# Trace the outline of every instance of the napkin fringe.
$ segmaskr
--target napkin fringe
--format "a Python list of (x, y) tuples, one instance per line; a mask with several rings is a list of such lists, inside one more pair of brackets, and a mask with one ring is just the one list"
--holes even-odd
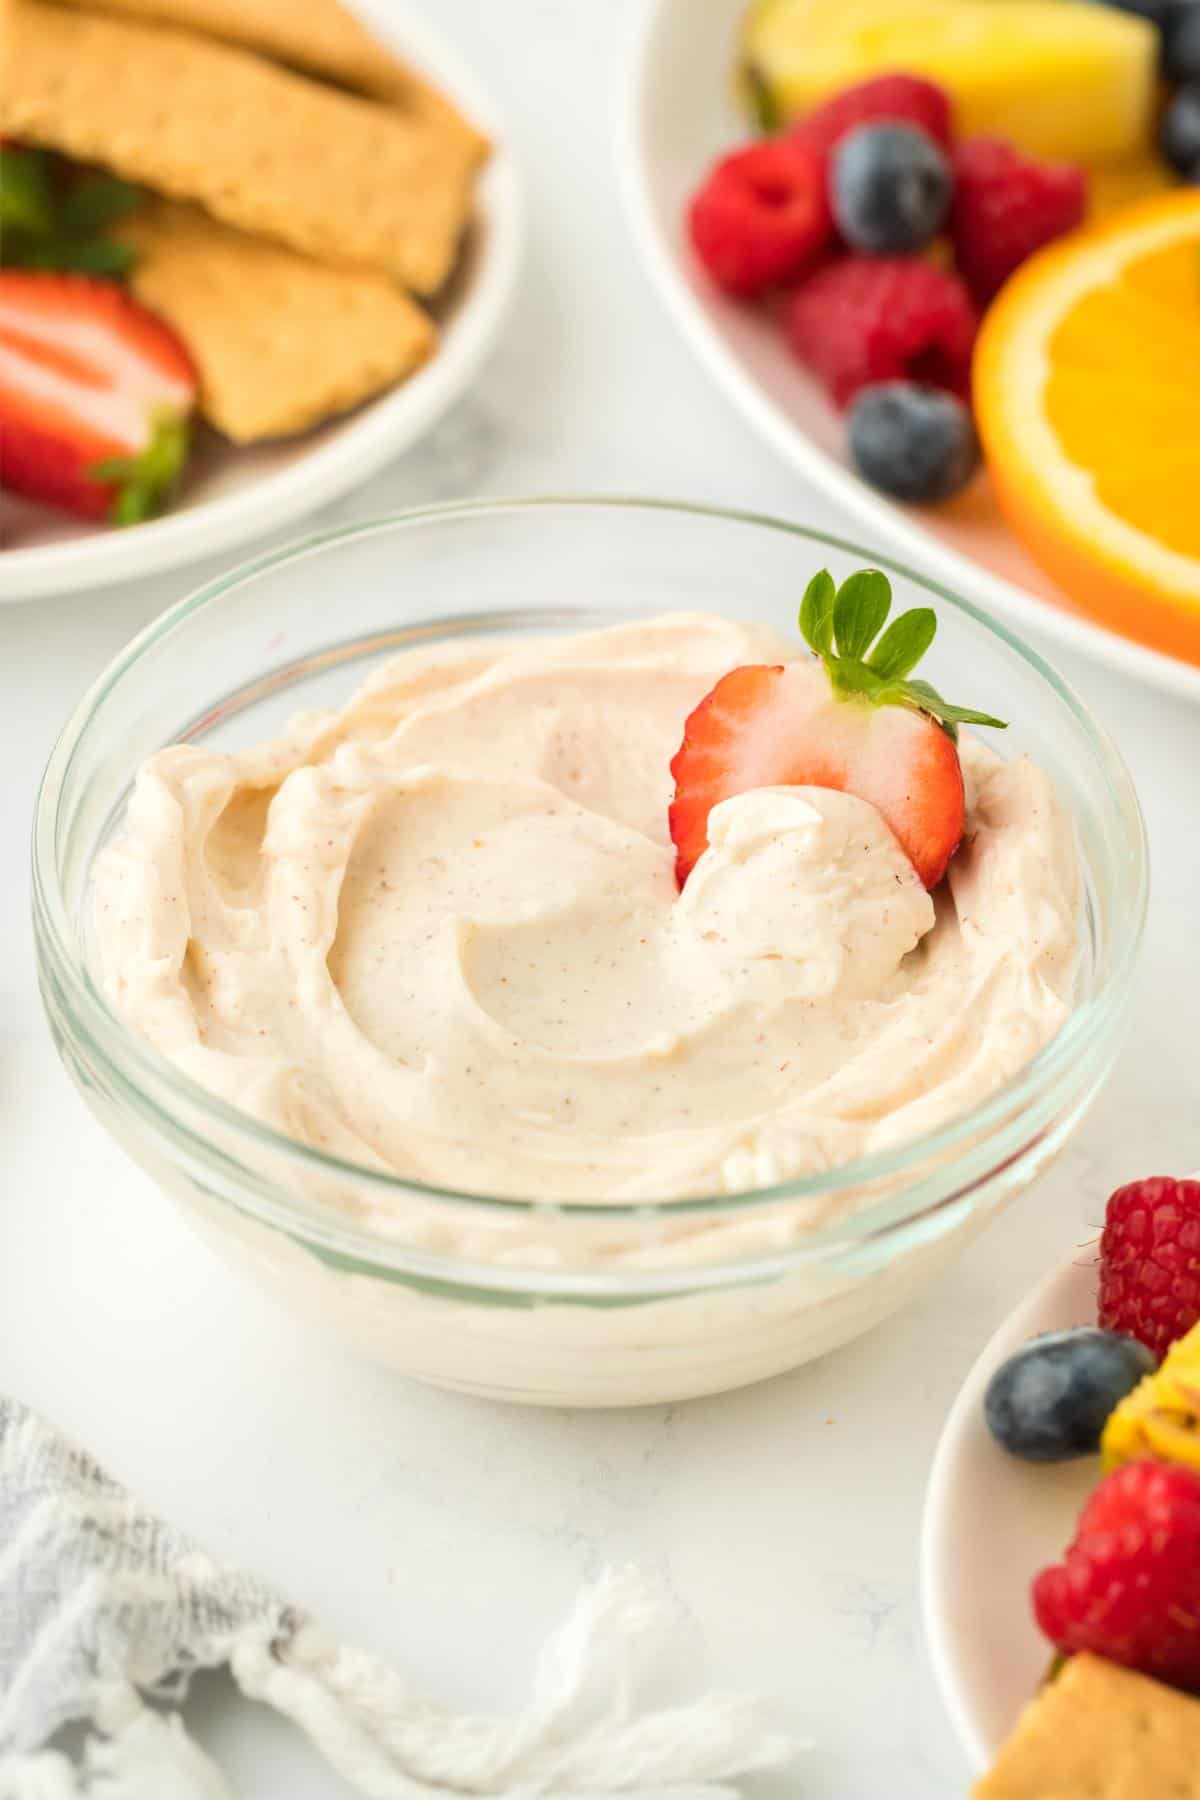
[(76, 1770), (65, 1756), (51, 1751), (0, 1758), (0, 1800), (236, 1800), (218, 1769), (188, 1735), (178, 1714), (154, 1711), (125, 1683), (98, 1684), (94, 1697), (92, 1716), (101, 1731), (85, 1740), (83, 1767)]
[(718, 1694), (675, 1708), (638, 1713), (633, 1698), (636, 1651), (665, 1624), (665, 1605), (659, 1589), (635, 1569), (608, 1572), (582, 1593), (570, 1618), (548, 1640), (538, 1661), (530, 1706), (519, 1718), (504, 1721), (456, 1716), (412, 1693), (393, 1670), (365, 1652), (337, 1646), (317, 1627), (308, 1623), (269, 1646), (258, 1637), (236, 1645), (230, 1660), (234, 1679), (248, 1696), (268, 1704), (298, 1725), (364, 1800), (419, 1800), (451, 1794), (521, 1800), (562, 1795), (577, 1800), (737, 1800), (728, 1779), (780, 1764), (797, 1751), (796, 1740), (770, 1729), (763, 1704), (752, 1697)]
[[(769, 1726), (762, 1703), (748, 1696), (715, 1694), (683, 1706), (639, 1711), (634, 1695), (637, 1656), (667, 1621), (662, 1590), (635, 1569), (608, 1572), (581, 1594), (572, 1615), (548, 1640), (537, 1663), (530, 1705), (510, 1721), (456, 1715), (411, 1692), (397, 1673), (372, 1655), (336, 1644), (323, 1630), (289, 1612), (273, 1633), (257, 1623), (239, 1634), (229, 1648), (229, 1666), (240, 1691), (295, 1723), (362, 1800), (446, 1800), (453, 1795), (491, 1800), (737, 1800), (736, 1778), (789, 1761), (801, 1746)], [(88, 1712), (99, 1732), (88, 1738), (80, 1771), (55, 1752), (0, 1758), (0, 1800), (235, 1800), (218, 1769), (187, 1734), (177, 1713), (151, 1709), (125, 1681), (95, 1684)]]

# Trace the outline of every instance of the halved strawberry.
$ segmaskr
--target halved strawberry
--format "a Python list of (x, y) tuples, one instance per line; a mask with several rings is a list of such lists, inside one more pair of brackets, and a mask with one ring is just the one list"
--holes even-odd
[(916, 608), (898, 617), (875, 645), (891, 606), (891, 585), (881, 572), (863, 569), (837, 589), (825, 570), (810, 581), (799, 616), (802, 632), (819, 660), (737, 668), (722, 678), (687, 719), (682, 744), (670, 767), (676, 783), (669, 819), (680, 888), (708, 845), (708, 814), (720, 801), (763, 786), (819, 786), (851, 793), (875, 806), (902, 846), (927, 889), (940, 882), (964, 829), (964, 787), (956, 743), (959, 722), (1003, 727), (1004, 722), (986, 714), (950, 705), (927, 683), (907, 679), (933, 640), (937, 620), (931, 608)]
[(89, 518), (108, 518), (119, 524), (135, 523), (158, 509), (172, 493), (187, 458), (190, 416), (196, 397), (196, 375), (186, 349), (170, 329), (111, 282), (70, 275), (0, 270), (0, 468), (7, 488)]

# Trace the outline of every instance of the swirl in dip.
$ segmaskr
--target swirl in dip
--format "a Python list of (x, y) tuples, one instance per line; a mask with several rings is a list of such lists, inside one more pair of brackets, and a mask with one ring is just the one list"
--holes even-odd
[(182, 745), (155, 754), (140, 771), (121, 832), (96, 862), (97, 943), (107, 991), (134, 1029), (206, 1087), (300, 1141), (418, 1181), (471, 1193), (571, 1201), (685, 1197), (758, 1188), (915, 1138), (985, 1099), (1052, 1037), (1070, 1010), (1076, 962), (1079, 885), (1073, 834), (1044, 775), (1026, 759), (1006, 763), (964, 735), (968, 831), (944, 885), (929, 895), (876, 809), (851, 795), (815, 788), (765, 788), (725, 801), (710, 815), (709, 845), (680, 896), (667, 827), (671, 761), (689, 711), (729, 668), (809, 654), (769, 632), (706, 616), (675, 615), (513, 649), (480, 640), (406, 654), (372, 677), (340, 713), (302, 716), (278, 742), (230, 754)]

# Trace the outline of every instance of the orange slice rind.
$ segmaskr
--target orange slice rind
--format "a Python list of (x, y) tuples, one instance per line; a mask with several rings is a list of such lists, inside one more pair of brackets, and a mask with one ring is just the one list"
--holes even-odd
[(985, 318), (974, 357), (974, 398), (980, 434), (1000, 506), (1013, 529), (1075, 609), (1121, 634), (1191, 662), (1200, 663), (1200, 252), (1200, 192), (1189, 188), (1146, 202), (1064, 239), (1030, 260), (1007, 285)]

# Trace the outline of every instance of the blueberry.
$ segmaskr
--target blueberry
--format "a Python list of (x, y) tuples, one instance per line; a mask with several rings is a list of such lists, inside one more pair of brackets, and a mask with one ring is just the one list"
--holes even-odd
[(985, 1395), (985, 1416), (992, 1435), (1003, 1448), (1030, 1462), (1055, 1462), (1089, 1454), (1098, 1450), (1104, 1425), (1117, 1404), (1156, 1366), (1152, 1353), (1135, 1339), (1094, 1327), (1084, 1326), (1039, 1335), (995, 1371)]
[(1184, 177), (1194, 182), (1200, 182), (1200, 83), (1180, 89), (1169, 104), (1163, 116), (1159, 130), (1159, 145), (1163, 155)]
[(1142, 18), (1155, 27), (1159, 34), (1160, 46), (1160, 62), (1165, 72), (1171, 38), (1180, 21), (1192, 8), (1195, 0), (1104, 0), (1109, 6)]
[(1188, 82), (1200, 79), (1200, 4), (1192, 3), (1178, 8), (1164, 28), (1162, 43), (1162, 70), (1167, 79), (1174, 82)]
[(866, 124), (845, 135), (834, 152), (830, 180), (830, 197), (834, 217), (843, 236), (852, 246), (871, 254), (905, 253), (920, 248), (936, 235), (946, 217), (952, 193), (952, 175), (947, 158), (924, 131), (901, 123)]
[(1147, 20), (1161, 31), (1165, 31), (1189, 0), (1103, 0), (1113, 9), (1127, 12)]
[(863, 389), (852, 405), (848, 419), (849, 447), (858, 470), (870, 484), (900, 500), (916, 502), (944, 499), (961, 488), (972, 475), (979, 461), (979, 447), (970, 411), (958, 398), (942, 389), (905, 381), (892, 381)]

